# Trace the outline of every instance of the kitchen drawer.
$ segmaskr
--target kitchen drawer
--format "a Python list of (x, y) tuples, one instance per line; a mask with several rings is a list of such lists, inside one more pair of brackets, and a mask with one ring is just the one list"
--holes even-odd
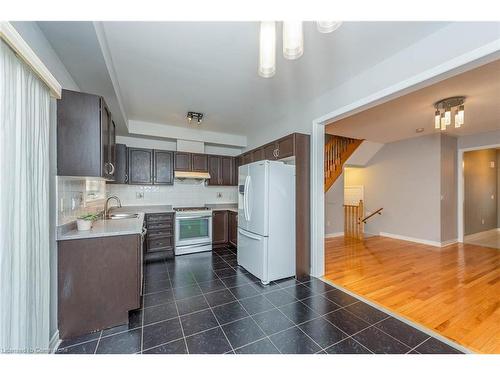
[(150, 239), (154, 237), (172, 237), (174, 233), (172, 228), (164, 228), (160, 229), (148, 230), (147, 235), (149, 240)]
[(174, 240), (172, 236), (167, 236), (169, 237), (161, 237), (150, 239), (148, 236), (147, 245), (147, 250), (150, 251), (156, 251), (172, 249), (173, 247)]
[(173, 227), (173, 222), (148, 222), (147, 225), (147, 230), (150, 231), (154, 230), (165, 229), (163, 230), (170, 229), (170, 231)]
[(173, 220), (174, 214), (166, 213), (162, 213), (164, 214), (148, 214), (146, 217), (146, 219), (148, 223), (159, 222), (163, 221), (166, 222), (173, 222)]

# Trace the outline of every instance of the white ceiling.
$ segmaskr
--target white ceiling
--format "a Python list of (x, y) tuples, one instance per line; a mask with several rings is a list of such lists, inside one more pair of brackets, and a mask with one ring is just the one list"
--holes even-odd
[[(110, 80), (95, 33), (92, 22), (41, 22), (40, 26), (81, 89), (103, 95), (116, 106), (117, 96), (122, 98), (125, 119), (187, 127), (185, 116), (188, 110), (206, 113), (202, 129), (219, 132), (246, 135), (271, 125), (275, 120), (284, 117), (291, 108), (297, 108), (419, 40), (445, 26), (445, 22), (346, 22), (333, 34), (319, 34), (312, 22), (305, 22), (305, 42), (304, 55), (296, 61), (285, 61), (281, 53), (281, 38), (277, 37), (277, 74), (269, 80), (257, 75), (259, 22), (103, 22), (102, 24), (117, 81), (115, 86), (116, 96), (108, 93)], [(120, 127), (122, 134), (127, 129)], [(278, 36), (282, 32), (279, 25)]]
[[(465, 109), (465, 125), (460, 128), (448, 127), (444, 133), (455, 136), (460, 136), (491, 131), (500, 130), (500, 59), (477, 68), (444, 80), (440, 82), (351, 116), (327, 125), (326, 132), (330, 134), (338, 135), (377, 142), (386, 143), (418, 136), (441, 132), (434, 129), (434, 109), (433, 104), (438, 100), (454, 96), (466, 96)], [(416, 128), (424, 128), (424, 133), (416, 133)]]

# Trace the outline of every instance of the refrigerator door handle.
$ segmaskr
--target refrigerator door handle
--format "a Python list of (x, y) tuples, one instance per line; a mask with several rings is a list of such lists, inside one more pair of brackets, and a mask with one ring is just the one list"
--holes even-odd
[(247, 205), (247, 217), (248, 215), (247, 221), (250, 221), (252, 212), (251, 211), (251, 207), (252, 207), (250, 203), (251, 196), (250, 191), (251, 193), (251, 176), (249, 175), (247, 176), (248, 180), (248, 186), (246, 195)]
[(248, 208), (248, 188), (249, 176), (246, 176), (245, 180), (244, 191), (244, 196), (243, 200), (244, 212), (245, 220), (248, 221), (249, 221)]
[(251, 239), (258, 240), (256, 241), (261, 241), (262, 239), (261, 237), (253, 235), (247, 232), (244, 232), (240, 229), (237, 231), (242, 235)]

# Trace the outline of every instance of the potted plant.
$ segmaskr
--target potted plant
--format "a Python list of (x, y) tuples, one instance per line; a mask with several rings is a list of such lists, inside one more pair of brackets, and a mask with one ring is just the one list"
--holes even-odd
[(98, 214), (86, 214), (77, 218), (77, 228), (79, 231), (83, 231), (90, 230), (94, 221), (98, 218)]

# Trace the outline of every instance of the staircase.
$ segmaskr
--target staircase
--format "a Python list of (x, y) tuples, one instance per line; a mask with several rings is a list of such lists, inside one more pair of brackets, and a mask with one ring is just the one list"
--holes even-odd
[(342, 172), (344, 164), (347, 160), (364, 140), (361, 140), (326, 134), (325, 139), (324, 172), (325, 170), (324, 185), (324, 191), (327, 192)]

